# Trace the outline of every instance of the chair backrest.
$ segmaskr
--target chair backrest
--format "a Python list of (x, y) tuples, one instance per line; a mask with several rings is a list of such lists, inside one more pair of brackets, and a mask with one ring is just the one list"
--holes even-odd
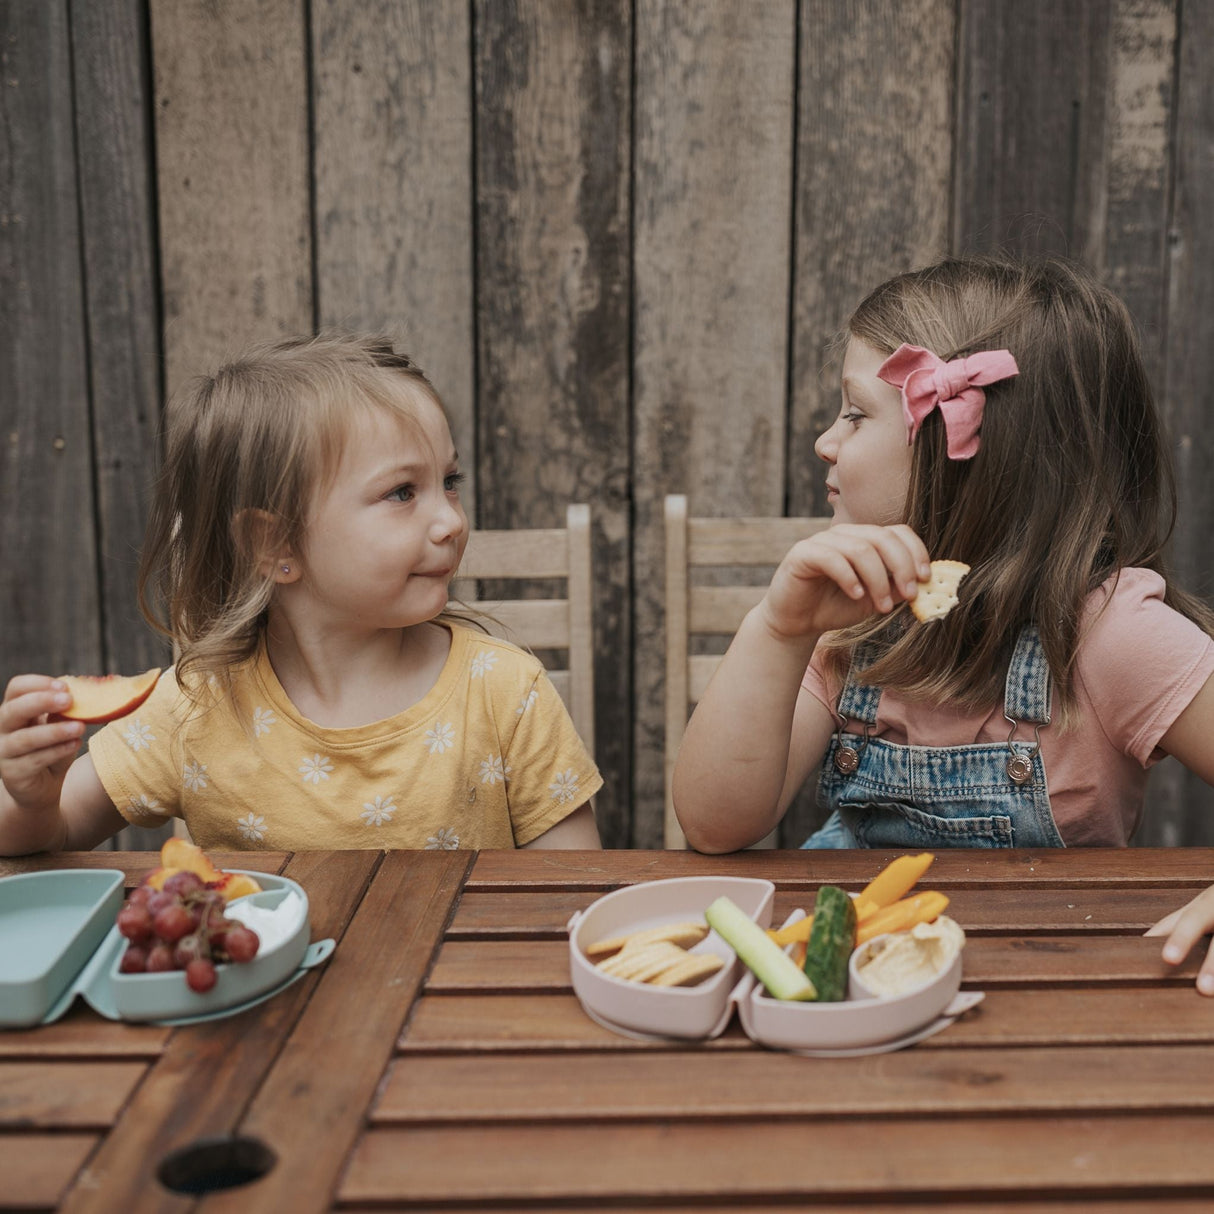
[[(594, 698), (590, 510), (587, 504), (569, 504), (565, 528), (539, 529), (475, 530), (471, 533), (452, 593), (455, 610), (461, 602), (476, 606), (492, 618), (485, 622), (491, 631), (540, 653), (552, 682), (564, 700), (574, 725), (590, 753), (594, 754)], [(479, 595), (476, 583), (483, 580), (517, 582), (565, 582), (564, 597), (546, 598), (498, 597), (498, 587), (489, 595)]]
[[(672, 778), (675, 759), (691, 708), (697, 703), (721, 659), (721, 654), (695, 653), (694, 637), (729, 638), (735, 633), (746, 613), (761, 600), (776, 566), (796, 541), (830, 526), (830, 517), (688, 517), (686, 496), (669, 494), (665, 499), (665, 618), (666, 642), (665, 713), (665, 847), (678, 849), (686, 844), (673, 809)], [(715, 584), (705, 584), (715, 571)]]

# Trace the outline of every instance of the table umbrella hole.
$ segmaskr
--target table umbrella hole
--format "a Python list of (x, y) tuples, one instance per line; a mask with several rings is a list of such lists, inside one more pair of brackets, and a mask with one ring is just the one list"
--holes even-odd
[(162, 1185), (175, 1192), (186, 1194), (199, 1194), (235, 1188), (256, 1181), (270, 1172), (277, 1162), (277, 1156), (271, 1148), (256, 1138), (235, 1136), (200, 1140), (172, 1152), (162, 1160), (157, 1170), (157, 1176)]

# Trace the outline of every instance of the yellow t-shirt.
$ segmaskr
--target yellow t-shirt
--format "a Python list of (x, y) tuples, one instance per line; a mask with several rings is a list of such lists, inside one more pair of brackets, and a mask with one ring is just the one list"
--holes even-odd
[(300, 715), (277, 680), (264, 648), (234, 675), (231, 696), (219, 696), (193, 712), (170, 669), (136, 713), (106, 725), (90, 741), (90, 755), (106, 791), (125, 818), (139, 826), (159, 826), (170, 816), (183, 817), (196, 843), (207, 848), (260, 850), (513, 848), (532, 841), (587, 801), (603, 784), (542, 664), (515, 646), (465, 626), (451, 625), (452, 646), (438, 681), (418, 703), (391, 718), (357, 728), (322, 728)]

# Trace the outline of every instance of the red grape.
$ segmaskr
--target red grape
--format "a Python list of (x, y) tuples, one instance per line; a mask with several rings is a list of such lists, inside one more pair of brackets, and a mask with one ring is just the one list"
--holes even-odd
[(256, 933), (246, 926), (237, 923), (227, 931), (224, 946), (225, 950), (233, 962), (246, 963), (254, 958), (259, 948), (260, 940)]
[(143, 943), (151, 939), (153, 932), (153, 918), (144, 904), (128, 904), (119, 911), (116, 921), (122, 935), (134, 942)]
[(199, 876), (192, 872), (184, 870), (173, 874), (167, 878), (163, 886), (163, 891), (179, 896), (183, 896), (205, 888), (205, 884)]
[(198, 993), (204, 993), (212, 988), (216, 984), (217, 976), (213, 962), (205, 958), (195, 958), (186, 966), (185, 973), (187, 983), (192, 990)]
[(169, 948), (167, 944), (158, 943), (151, 948), (147, 955), (146, 970), (153, 973), (164, 972), (174, 969), (173, 950)]
[(133, 906), (145, 906), (150, 896), (154, 891), (149, 886), (141, 884), (133, 889), (129, 896), (127, 904)]
[(141, 945), (131, 944), (126, 949), (120, 961), (119, 972), (124, 973), (141, 973), (145, 971), (147, 966), (147, 952)]
[(154, 933), (167, 943), (173, 944), (192, 931), (197, 926), (194, 914), (182, 903), (174, 903), (156, 913), (153, 919)]

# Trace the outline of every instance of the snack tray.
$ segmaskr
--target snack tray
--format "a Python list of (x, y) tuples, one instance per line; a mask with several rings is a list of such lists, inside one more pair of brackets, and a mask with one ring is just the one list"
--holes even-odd
[(332, 954), (333, 940), (310, 942), (307, 895), (297, 882), (279, 875), (247, 871), (263, 887), (261, 892), (246, 897), (257, 905), (272, 909), (293, 891), (301, 898), (303, 911), (287, 936), (246, 963), (218, 965), (216, 986), (201, 995), (190, 990), (181, 971), (150, 974), (121, 974), (118, 967), (127, 942), (114, 924), (124, 899), (124, 873), (113, 869), (44, 870), (0, 879), (0, 1028), (18, 1028), (51, 1023), (61, 1017), (79, 996), (104, 1018), (178, 1025), (232, 1015), (275, 995)]
[[(834, 1003), (795, 1002), (773, 999), (715, 930), (690, 951), (717, 953), (727, 964), (695, 987), (659, 987), (618, 979), (598, 971), (585, 955), (586, 947), (598, 940), (665, 924), (703, 918), (704, 911), (717, 896), (727, 895), (763, 929), (771, 925), (775, 886), (768, 880), (731, 877), (688, 877), (648, 882), (616, 890), (570, 918), (568, 925), (571, 975), (575, 993), (588, 1016), (611, 1031), (640, 1040), (707, 1040), (722, 1033), (736, 1011), (744, 1033), (760, 1045), (813, 1056), (842, 1056), (886, 1052), (905, 1047), (949, 1026), (954, 1018), (983, 1000), (983, 992), (960, 992), (962, 955), (945, 971), (927, 984), (896, 997), (876, 998), (867, 994), (855, 973), (859, 950), (852, 955), (848, 999)], [(804, 910), (795, 910), (786, 922), (793, 923), (805, 916)]]

